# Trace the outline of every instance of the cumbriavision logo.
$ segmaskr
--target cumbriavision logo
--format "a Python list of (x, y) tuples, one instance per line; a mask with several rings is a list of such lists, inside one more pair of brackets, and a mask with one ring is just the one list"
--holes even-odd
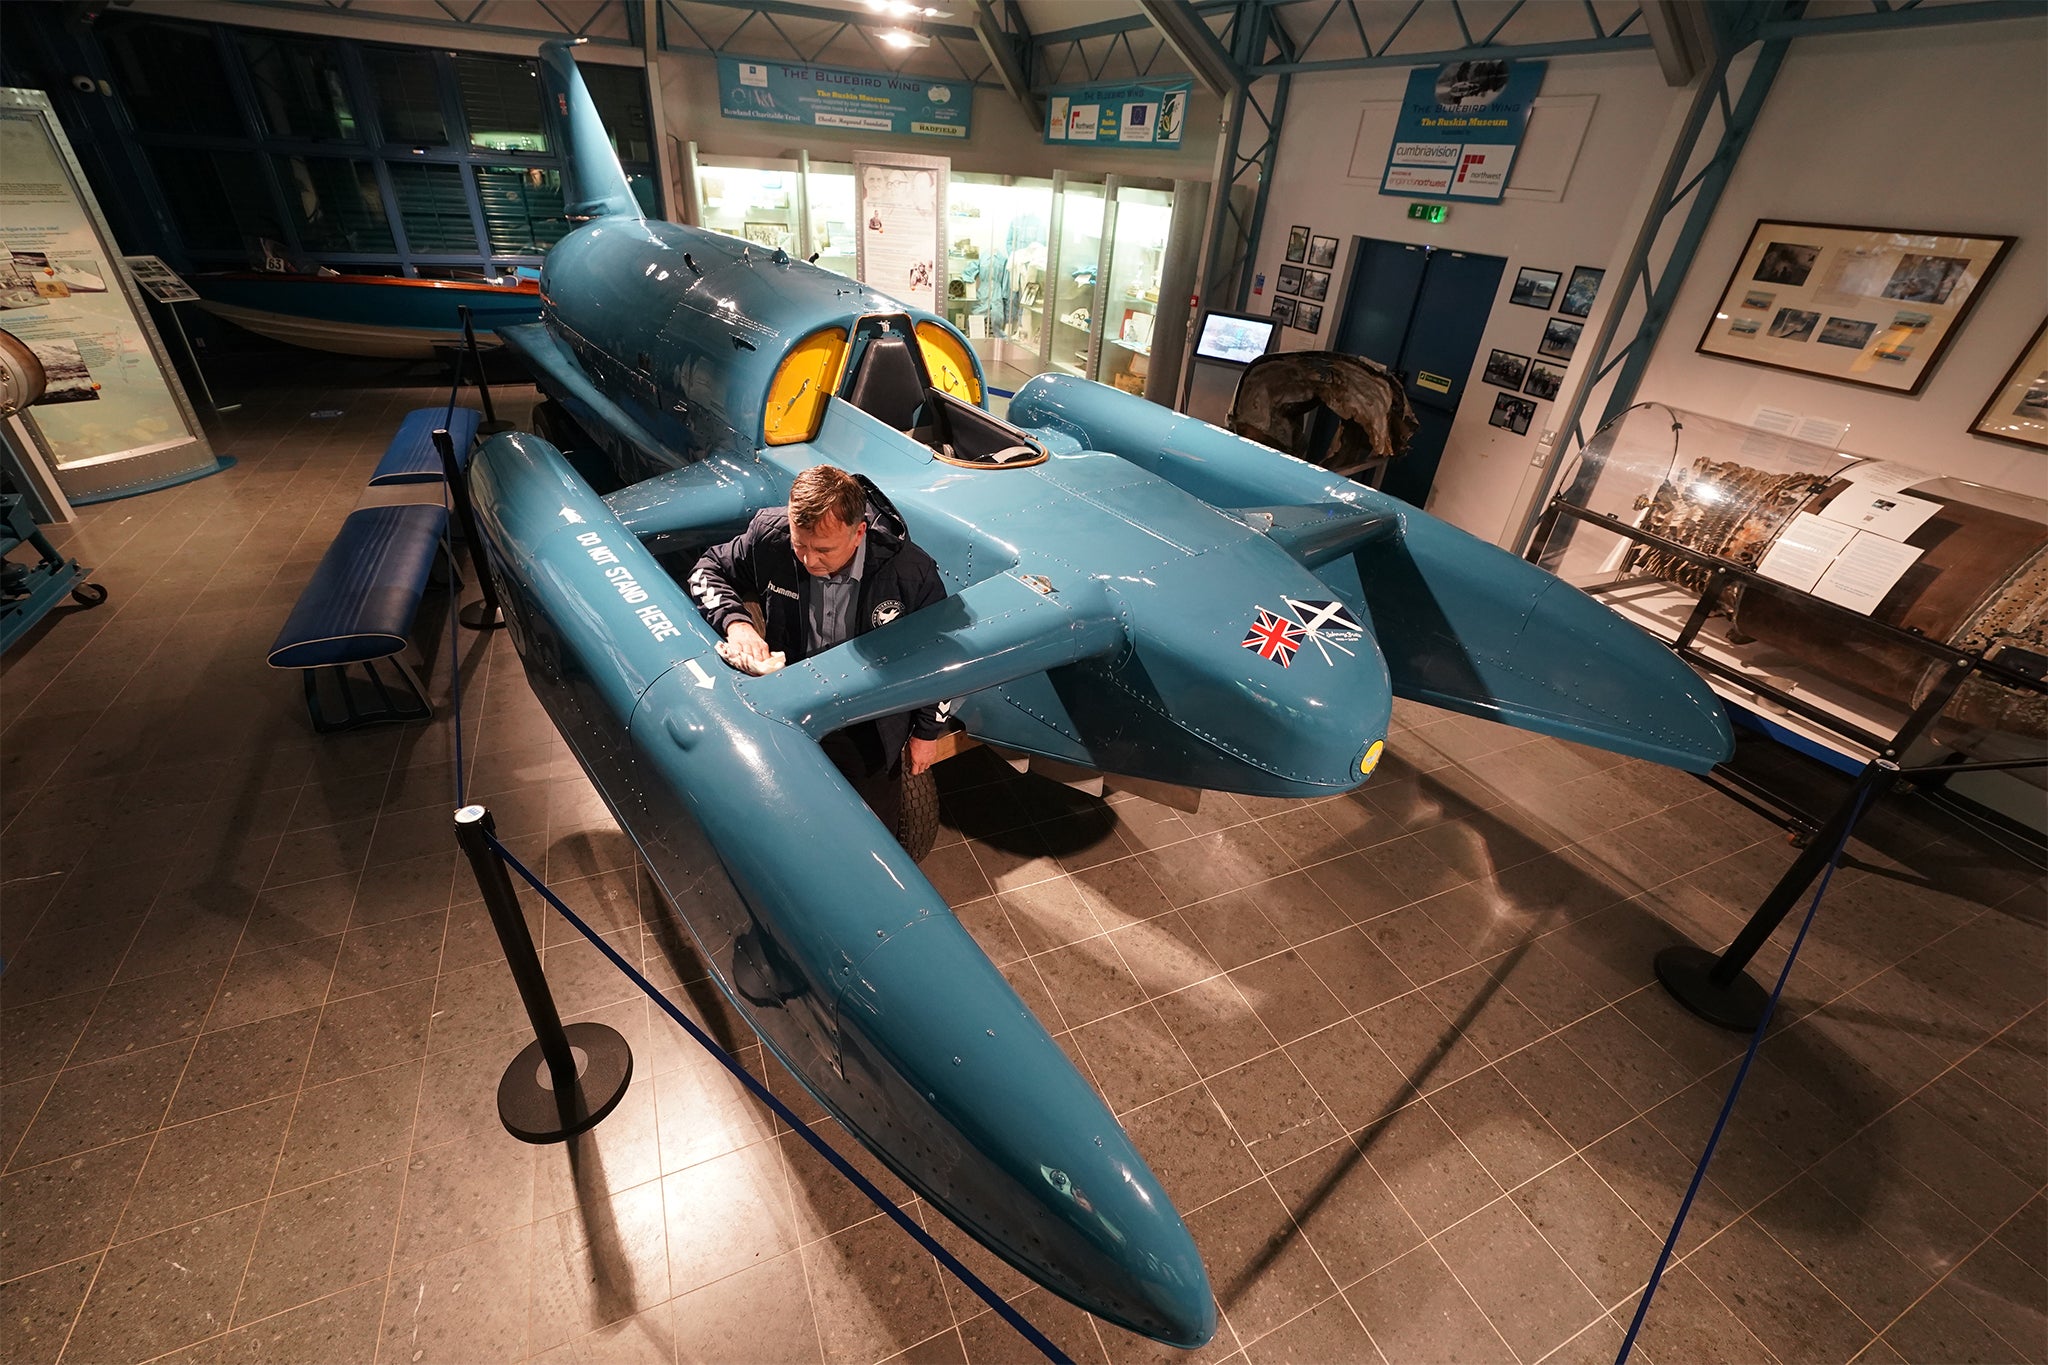
[(1288, 612), (1275, 612), (1261, 606), (1256, 607), (1257, 617), (1241, 646), (1285, 667), (1290, 667), (1294, 655), (1306, 644), (1313, 644), (1325, 663), (1333, 663), (1332, 649), (1350, 657), (1355, 652), (1345, 645), (1359, 641), (1363, 629), (1339, 601), (1282, 598)]

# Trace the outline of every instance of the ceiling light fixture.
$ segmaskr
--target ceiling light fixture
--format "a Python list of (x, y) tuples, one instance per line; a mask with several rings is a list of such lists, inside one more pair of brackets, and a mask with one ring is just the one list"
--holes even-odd
[(865, 0), (867, 6), (872, 12), (900, 19), (924, 18), (929, 19), (951, 18), (951, 12), (908, 3), (908, 0)]
[(885, 44), (893, 48), (904, 49), (929, 47), (932, 41), (930, 37), (899, 28), (890, 28), (877, 34), (878, 38)]

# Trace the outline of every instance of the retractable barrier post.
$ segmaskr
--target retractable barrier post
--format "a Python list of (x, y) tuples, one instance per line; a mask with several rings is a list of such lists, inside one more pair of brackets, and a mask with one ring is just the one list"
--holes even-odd
[(513, 1137), (535, 1144), (558, 1142), (588, 1130), (607, 1117), (623, 1097), (631, 1077), (632, 1055), (624, 1037), (606, 1025), (590, 1022), (562, 1025), (524, 917), (504, 864), (493, 847), (494, 828), (487, 808), (472, 804), (455, 812), (456, 838), (472, 868), (536, 1038), (511, 1062), (497, 1088), (500, 1119)]
[(467, 305), (458, 305), (464, 338), (466, 361), (473, 369), (484, 418), (478, 429), (484, 437), (512, 429), (512, 424), (499, 421), (496, 417), (480, 353), (474, 334), (471, 312)]
[(460, 610), (458, 617), (462, 625), (475, 630), (497, 629), (504, 625), (504, 618), (477, 526), (464, 471), (457, 461), (450, 433), (444, 427), (432, 431), (432, 438), (440, 458), (455, 517), (465, 542), (482, 594), (481, 600)]
[(1853, 789), (1786, 871), (1729, 947), (1719, 955), (1688, 943), (1667, 948), (1655, 955), (1654, 964), (1658, 979), (1679, 1002), (1701, 1018), (1731, 1031), (1751, 1032), (1763, 1016), (1770, 994), (1743, 970), (1846, 841), (1856, 819), (1880, 801), (1901, 773), (1897, 763), (1879, 758), (1867, 766)]

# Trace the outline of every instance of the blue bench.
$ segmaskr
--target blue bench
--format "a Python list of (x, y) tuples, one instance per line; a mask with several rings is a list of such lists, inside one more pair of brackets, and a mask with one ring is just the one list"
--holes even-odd
[[(431, 433), (446, 422), (461, 468), (466, 468), (481, 416), (474, 410), (433, 408), (413, 411), (402, 422), (359, 501), (328, 548), (267, 654), (271, 668), (302, 670), (307, 707), (316, 732), (329, 733), (375, 723), (432, 719), (434, 711), (417, 671), (410, 632), (449, 522), (444, 473)], [(448, 563), (449, 582), (460, 584), (453, 563)]]
[(405, 418), (369, 481), (371, 487), (424, 483), (441, 483), (444, 479), (443, 468), (431, 434), (445, 422), (453, 443), (459, 469), (466, 469), (482, 416), (477, 410), (466, 408), (434, 408), (411, 411)]

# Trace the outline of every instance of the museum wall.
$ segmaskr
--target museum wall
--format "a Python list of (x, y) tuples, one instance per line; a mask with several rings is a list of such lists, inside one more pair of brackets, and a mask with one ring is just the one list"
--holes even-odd
[[(1505, 257), (1506, 267), (1430, 497), (1428, 510), (1487, 540), (1498, 537), (1557, 402), (1540, 403), (1530, 431), (1522, 437), (1487, 423), (1494, 393), (1480, 378), (1489, 351), (1498, 348), (1533, 357), (1548, 313), (1508, 302), (1518, 269), (1529, 265), (1568, 276), (1575, 266), (1611, 267), (1630, 244), (1642, 182), (1657, 173), (1667, 124), (1683, 112), (1683, 93), (1667, 87), (1652, 52), (1551, 58), (1528, 139), (1570, 139), (1574, 109), (1592, 108), (1559, 197), (1541, 197), (1512, 178), (1506, 198), (1499, 204), (1456, 202), (1439, 225), (1408, 219), (1409, 200), (1377, 192), (1396, 108), (1409, 76), (1406, 68), (1300, 76), (1293, 84), (1255, 269), (1265, 277), (1266, 292), (1249, 301), (1252, 311), (1266, 310), (1291, 224), (1341, 239), (1321, 334), (1287, 328), (1282, 349), (1305, 350), (1331, 346), (1340, 318), (1353, 236), (1410, 242)], [(1604, 288), (1585, 332), (1590, 337), (1613, 293)], [(1577, 381), (1581, 366), (1574, 361), (1567, 384)], [(1555, 113), (1560, 119), (1547, 133), (1542, 126)]]
[[(1966, 429), (2048, 310), (2048, 20), (1963, 25), (1907, 34), (1874, 34), (1803, 40), (1793, 46), (1682, 289), (1638, 394), (1746, 423), (1762, 405), (1848, 425), (1842, 448), (2039, 495), (2048, 484), (2048, 464), (2040, 453), (1968, 434)], [(1757, 218), (1764, 218), (2018, 237), (1917, 398), (1696, 354), (1694, 350)]]
[(975, 86), (970, 137), (959, 141), (932, 137), (892, 136), (726, 119), (721, 116), (715, 58), (669, 52), (660, 59), (665, 120), (671, 136), (698, 142), (700, 155), (794, 158), (799, 147), (807, 147), (813, 159), (847, 161), (855, 149), (880, 149), (950, 157), (954, 170), (1049, 178), (1057, 168), (1079, 175), (1103, 174), (1209, 180), (1212, 175), (1221, 102), (1196, 87), (1179, 153), (1138, 152), (1112, 148), (1087, 153), (1049, 144), (1006, 90)]

